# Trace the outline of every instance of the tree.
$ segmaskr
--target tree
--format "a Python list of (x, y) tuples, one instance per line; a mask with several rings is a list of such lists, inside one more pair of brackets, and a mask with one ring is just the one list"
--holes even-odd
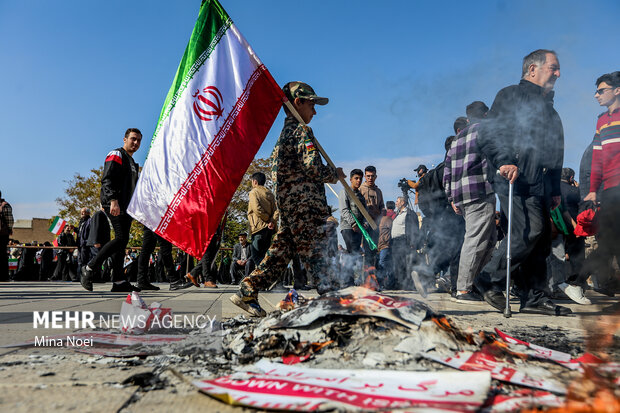
[(271, 160), (268, 158), (255, 158), (252, 162), (245, 173), (241, 183), (232, 198), (228, 208), (229, 212), (227, 223), (224, 229), (222, 243), (222, 247), (232, 248), (238, 241), (238, 234), (242, 232), (248, 232), (247, 212), (249, 199), (249, 193), (252, 188), (250, 178), (253, 173), (258, 172), (263, 172), (267, 177), (267, 181), (265, 185), (268, 189), (273, 189), (273, 182), (271, 182)]
[(91, 169), (90, 174), (86, 176), (76, 173), (71, 180), (65, 181), (68, 185), (65, 191), (65, 196), (57, 198), (56, 202), (59, 206), (59, 216), (71, 223), (76, 224), (80, 219), (80, 208), (87, 207), (93, 212), (100, 208), (100, 191), (101, 179), (103, 172), (103, 166), (96, 169)]
[[(90, 174), (86, 176), (76, 173), (71, 180), (65, 181), (68, 185), (65, 191), (65, 196), (57, 198), (56, 202), (59, 206), (59, 216), (72, 224), (77, 225), (80, 219), (80, 210), (84, 207), (91, 209), (91, 214), (100, 209), (100, 196), (101, 180), (103, 172), (103, 166), (96, 169), (91, 169)], [(134, 220), (130, 230), (130, 238), (128, 246), (140, 246), (142, 241), (143, 226)], [(114, 233), (112, 229), (112, 238), (114, 237)]]

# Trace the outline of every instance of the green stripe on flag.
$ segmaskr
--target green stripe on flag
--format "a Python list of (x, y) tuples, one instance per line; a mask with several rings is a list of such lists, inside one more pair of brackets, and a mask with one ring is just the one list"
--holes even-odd
[(51, 225), (48, 230), (49, 232), (53, 232), (53, 231), (57, 224), (60, 219), (58, 216), (56, 216), (51, 224)]
[(198, 18), (171, 87), (166, 98), (155, 130), (154, 137), (158, 135), (164, 121), (169, 115), (176, 103), (187, 86), (196, 73), (208, 58), (232, 23), (232, 21), (217, 0), (207, 0), (201, 6)]
[(360, 223), (353, 213), (351, 214), (356, 222), (363, 236), (372, 250), (377, 250), (377, 246), (376, 245), (366, 230)]

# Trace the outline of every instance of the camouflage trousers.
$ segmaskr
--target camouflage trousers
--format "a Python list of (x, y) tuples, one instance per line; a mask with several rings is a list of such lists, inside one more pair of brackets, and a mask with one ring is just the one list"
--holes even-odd
[(283, 277), (289, 263), (297, 254), (301, 262), (305, 267), (309, 278), (316, 283), (326, 272), (324, 256), (326, 252), (326, 237), (324, 221), (319, 219), (309, 220), (305, 217), (293, 221), (293, 225), (282, 226), (276, 234), (270, 247), (262, 261), (251, 274), (243, 279), (240, 284), (240, 291), (244, 297), (257, 297), (259, 290), (264, 290), (268, 288), (281, 277)]

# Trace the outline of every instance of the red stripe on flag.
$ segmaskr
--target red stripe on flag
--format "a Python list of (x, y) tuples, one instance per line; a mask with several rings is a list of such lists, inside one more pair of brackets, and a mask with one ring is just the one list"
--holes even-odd
[(111, 154), (106, 157), (105, 162), (107, 162), (111, 161), (116, 162), (120, 165), (122, 165), (122, 158), (119, 156), (115, 154)]
[[(247, 168), (263, 142), (281, 107), (283, 95), (266, 69), (262, 67), (255, 72), (258, 76), (251, 87), (249, 95), (245, 103), (240, 109), (228, 131), (223, 137), (216, 136), (199, 163), (188, 177), (174, 197), (155, 232), (195, 257), (202, 257), (219, 224), (222, 217)], [(238, 104), (244, 99), (240, 98)]]

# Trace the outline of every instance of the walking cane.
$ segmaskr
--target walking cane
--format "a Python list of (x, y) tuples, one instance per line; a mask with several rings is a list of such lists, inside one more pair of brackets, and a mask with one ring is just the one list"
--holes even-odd
[(508, 209), (508, 223), (507, 246), (507, 252), (506, 257), (507, 261), (506, 288), (506, 307), (504, 311), (504, 318), (511, 318), (510, 295), (510, 288), (511, 266), (511, 234), (512, 220), (513, 198), (513, 182), (509, 182), (509, 195), (508, 200), (509, 204)]

